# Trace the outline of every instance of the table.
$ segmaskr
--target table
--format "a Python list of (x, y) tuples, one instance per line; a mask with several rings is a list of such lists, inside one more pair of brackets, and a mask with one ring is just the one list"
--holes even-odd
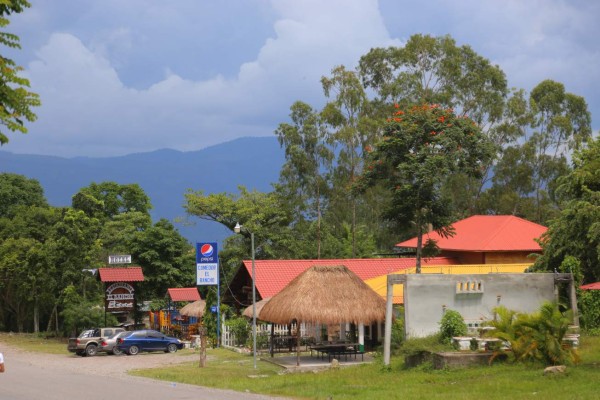
[(333, 358), (340, 359), (343, 355), (347, 361), (348, 356), (352, 356), (356, 359), (358, 355), (361, 355), (361, 359), (364, 360), (364, 352), (359, 350), (359, 343), (328, 343), (324, 344), (310, 346), (311, 353), (311, 357), (314, 350), (317, 354), (322, 360), (326, 354), (329, 362)]

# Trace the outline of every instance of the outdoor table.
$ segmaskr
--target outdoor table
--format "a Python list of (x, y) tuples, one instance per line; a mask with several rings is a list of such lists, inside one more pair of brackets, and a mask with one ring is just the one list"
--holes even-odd
[(313, 351), (322, 359), (326, 354), (328, 357), (328, 361), (337, 356), (338, 358), (343, 355), (347, 360), (349, 355), (350, 356), (354, 355), (355, 360), (358, 354), (364, 359), (364, 352), (359, 351), (359, 343), (329, 343), (318, 345), (310, 346), (311, 356)]

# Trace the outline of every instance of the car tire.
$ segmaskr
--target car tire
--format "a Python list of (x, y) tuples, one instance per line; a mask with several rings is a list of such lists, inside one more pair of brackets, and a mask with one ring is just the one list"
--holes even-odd
[(128, 350), (128, 354), (131, 355), (137, 355), (139, 352), (139, 347), (134, 345), (132, 345)]
[(97, 346), (93, 344), (89, 345), (88, 345), (85, 350), (85, 355), (88, 356), (95, 356), (97, 353)]
[(174, 344), (169, 344), (166, 351), (169, 353), (173, 353), (177, 352), (177, 346)]
[(120, 355), (124, 353), (116, 347), (113, 347), (112, 352), (113, 355)]
[(76, 351), (76, 355), (77, 355), (82, 357), (86, 355), (85, 351), (83, 351), (79, 350), (81, 351)]

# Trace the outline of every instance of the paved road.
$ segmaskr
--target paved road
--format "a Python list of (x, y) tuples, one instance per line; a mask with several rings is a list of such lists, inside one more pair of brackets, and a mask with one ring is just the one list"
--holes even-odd
[(132, 357), (118, 357), (102, 355), (95, 357), (83, 357), (59, 355), (38, 354), (12, 349), (0, 344), (0, 349), (5, 355), (6, 372), (0, 375), (0, 400), (54, 400), (75, 399), (98, 400), (114, 400), (122, 398), (152, 400), (181, 400), (185, 399), (204, 400), (212, 399), (233, 400), (242, 399), (257, 400), (274, 399), (273, 397), (193, 386), (129, 376), (123, 370), (111, 369), (112, 373), (106, 373), (108, 364), (127, 363), (129, 359), (141, 360), (150, 365), (159, 357), (168, 357), (168, 354), (149, 354)]

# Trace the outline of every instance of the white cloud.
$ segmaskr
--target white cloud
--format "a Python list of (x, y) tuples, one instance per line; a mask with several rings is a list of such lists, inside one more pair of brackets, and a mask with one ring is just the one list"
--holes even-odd
[[(248, 1), (229, 0), (225, 3), (184, 1), (166, 4), (157, 0), (118, 1), (72, 0), (66, 10), (54, 8), (51, 1), (40, 0), (15, 21), (24, 43), (38, 46), (24, 65), (34, 91), (40, 94), (43, 106), (36, 110), (39, 120), (29, 126), (29, 135), (8, 135), (11, 141), (3, 150), (25, 153), (53, 154), (65, 156), (90, 155), (115, 155), (167, 147), (183, 150), (194, 150), (241, 136), (271, 135), (279, 123), (288, 120), (289, 106), (298, 99), (319, 106), (324, 101), (319, 79), (337, 65), (356, 66), (358, 59), (372, 47), (397, 45), (414, 33), (451, 34), (461, 44), (469, 44), (480, 54), (501, 66), (512, 84), (527, 88), (547, 77), (566, 83), (567, 90), (593, 99), (598, 91), (600, 55), (595, 39), (586, 34), (586, 28), (600, 34), (591, 16), (598, 6), (544, 1), (522, 2), (468, 1), (449, 4), (443, 0), (417, 4), (391, 1), (306, 0)], [(35, 31), (29, 29), (32, 19), (40, 29)]]

